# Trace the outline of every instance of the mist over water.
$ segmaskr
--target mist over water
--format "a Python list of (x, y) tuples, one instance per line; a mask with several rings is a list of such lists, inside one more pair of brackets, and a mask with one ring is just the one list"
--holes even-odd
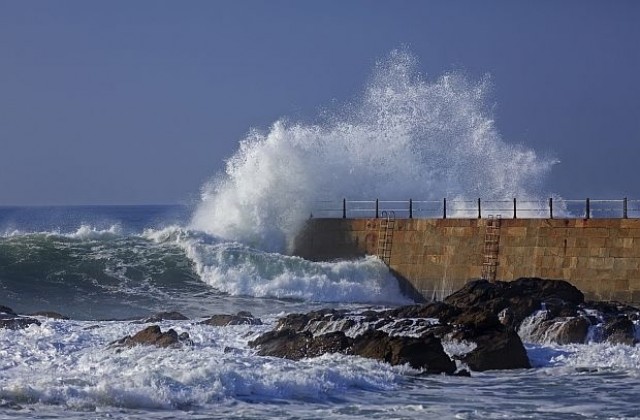
[(492, 117), (489, 78), (471, 81), (463, 75), (452, 71), (432, 81), (419, 72), (417, 59), (407, 50), (394, 50), (374, 67), (373, 74), (360, 97), (323, 118), (322, 122), (311, 124), (278, 119), (266, 132), (253, 130), (240, 143), (238, 151), (227, 161), (226, 172), (206, 184), (202, 190), (202, 201), (192, 217), (191, 228), (272, 251), (285, 251), (296, 232), (313, 211), (317, 200), (364, 199), (439, 200), (445, 197), (453, 199), (536, 199), (542, 196), (542, 183), (555, 161), (540, 157), (532, 149), (504, 142)]

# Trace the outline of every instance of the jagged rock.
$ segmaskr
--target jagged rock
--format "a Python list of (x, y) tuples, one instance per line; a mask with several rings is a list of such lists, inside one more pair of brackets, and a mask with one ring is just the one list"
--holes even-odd
[(14, 316), (8, 315), (5, 317), (4, 315), (0, 317), (0, 328), (4, 328), (14, 330), (23, 329), (28, 327), (31, 325), (35, 325), (39, 326), (41, 324), (37, 319), (33, 318), (18, 316)]
[(356, 355), (383, 361), (394, 365), (407, 363), (417, 369), (423, 369), (429, 373), (453, 373), (456, 367), (454, 362), (447, 356), (442, 347), (440, 340), (430, 335), (419, 338), (394, 336), (380, 331), (368, 331), (352, 339), (340, 331), (314, 336), (308, 331), (298, 332), (288, 328), (267, 332), (248, 344), (252, 347), (258, 347), (258, 355), (279, 357), (297, 360), (308, 357), (315, 357), (328, 353), (339, 353)]
[(521, 278), (510, 282), (489, 282), (485, 280), (477, 280), (468, 283), (462, 288), (446, 298), (444, 302), (461, 309), (474, 307), (484, 309), (496, 315), (508, 308), (508, 316), (504, 316), (503, 320), (507, 325), (516, 329), (524, 319), (542, 307), (542, 303), (559, 306), (565, 311), (575, 311), (575, 307), (584, 302), (584, 295), (576, 287), (565, 281), (559, 280), (547, 280), (536, 278)]
[(189, 318), (179, 312), (175, 311), (171, 311), (169, 312), (160, 312), (155, 314), (148, 318), (143, 321), (139, 321), (135, 323), (154, 323), (159, 322), (165, 320), (188, 320)]
[(314, 311), (304, 314), (291, 314), (279, 319), (276, 328), (279, 329), (291, 329), (295, 331), (303, 331), (308, 326), (310, 322), (333, 321), (338, 319), (342, 319), (348, 312), (332, 309), (322, 309), (320, 310)]
[(624, 344), (633, 346), (636, 342), (635, 337), (635, 327), (632, 321), (625, 315), (619, 315), (604, 322), (603, 331), (605, 340), (614, 344)]
[(477, 347), (468, 353), (458, 358), (468, 365), (471, 370), (480, 371), (502, 369), (519, 369), (531, 367), (526, 351), (519, 336), (515, 331), (507, 329), (474, 337), (473, 342), (477, 343)]
[(351, 340), (341, 332), (330, 333), (315, 337), (308, 331), (297, 332), (291, 329), (287, 328), (285, 329), (271, 331), (264, 334), (249, 343), (250, 346), (259, 348), (258, 354), (262, 356), (271, 356), (297, 360), (309, 357), (316, 357), (326, 353), (345, 353), (347, 348), (351, 345)]
[(352, 354), (368, 358), (384, 361), (392, 365), (408, 364), (416, 369), (422, 369), (428, 373), (443, 373), (452, 374), (456, 369), (456, 365), (445, 353), (440, 340), (432, 335), (426, 335), (419, 338), (400, 336), (391, 336), (385, 332), (369, 330), (353, 339)]
[(218, 314), (214, 315), (208, 319), (198, 323), (204, 325), (216, 326), (239, 325), (262, 325), (262, 321), (258, 318), (255, 318), (250, 312), (244, 311), (240, 311), (236, 315), (224, 314)]
[(63, 320), (69, 320), (69, 317), (63, 315), (59, 313), (51, 311), (40, 311), (30, 314), (30, 316), (39, 316), (48, 318), (52, 319)]
[(138, 345), (153, 345), (164, 348), (171, 347), (175, 348), (183, 345), (181, 344), (192, 344), (188, 334), (185, 332), (179, 335), (175, 330), (170, 329), (163, 333), (158, 325), (152, 325), (140, 331), (134, 335), (124, 337), (111, 343), (110, 346), (115, 347), (132, 347)]
[(3, 305), (0, 305), (0, 314), (13, 315), (17, 315), (12, 309)]

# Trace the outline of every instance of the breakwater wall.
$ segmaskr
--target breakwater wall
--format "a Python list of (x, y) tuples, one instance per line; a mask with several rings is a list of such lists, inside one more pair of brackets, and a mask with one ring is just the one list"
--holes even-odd
[(583, 291), (588, 299), (613, 300), (636, 304), (640, 304), (640, 219), (502, 219), (497, 221), (493, 219), (398, 219), (385, 230), (386, 218), (358, 219), (331, 219), (310, 219), (294, 241), (292, 253), (314, 261), (356, 258), (369, 254), (382, 256), (398, 277), (402, 287), (411, 293), (417, 293), (428, 299), (441, 298), (473, 279), (484, 278), (489, 274), (500, 280), (510, 281), (520, 277), (536, 277), (567, 280)]

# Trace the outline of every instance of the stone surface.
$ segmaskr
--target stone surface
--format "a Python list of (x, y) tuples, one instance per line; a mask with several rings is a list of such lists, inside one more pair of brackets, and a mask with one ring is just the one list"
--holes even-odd
[[(622, 301), (640, 305), (640, 219), (516, 219), (504, 217), (501, 221), (497, 273), (497, 279), (509, 281), (535, 277), (566, 280), (580, 289), (591, 299)], [(468, 280), (480, 278), (482, 271), (484, 240), (488, 219), (400, 219), (396, 222), (390, 259), (390, 267), (402, 280), (401, 287), (421, 294), (429, 300), (434, 296), (441, 298), (463, 286)], [(380, 219), (310, 219), (295, 239), (292, 253), (310, 260), (327, 260), (376, 255)]]
[(427, 373), (441, 373), (454, 374), (457, 365), (445, 353), (440, 340), (432, 335), (426, 335), (419, 338), (400, 336), (392, 336), (380, 331), (370, 330), (354, 338), (351, 353), (363, 357), (384, 361), (392, 365), (408, 364), (415, 369), (422, 369)]
[(475, 349), (459, 358), (464, 362), (474, 371), (481, 371), (501, 369), (510, 369), (531, 368), (530, 363), (527, 356), (526, 351), (517, 333), (512, 330), (504, 330), (475, 336), (472, 341), (478, 345)]
[(156, 323), (165, 320), (188, 320), (189, 318), (179, 312), (175, 311), (171, 311), (169, 312), (160, 312), (155, 314), (148, 318), (143, 321), (137, 323)]
[(175, 330), (170, 329), (165, 332), (161, 331), (160, 327), (156, 325), (152, 325), (140, 331), (134, 335), (124, 337), (111, 343), (110, 346), (115, 347), (132, 347), (138, 345), (152, 345), (164, 348), (176, 348), (180, 347), (184, 344), (192, 344), (187, 332), (186, 332), (179, 335)]
[(70, 318), (57, 312), (51, 311), (39, 311), (34, 313), (30, 314), (30, 316), (39, 316), (48, 318), (52, 319), (63, 320), (67, 320)]
[(255, 318), (250, 312), (244, 311), (239, 311), (236, 315), (226, 314), (217, 314), (210, 317), (210, 318), (203, 321), (199, 322), (199, 324), (204, 325), (216, 326), (239, 325), (262, 325), (262, 321), (258, 318)]

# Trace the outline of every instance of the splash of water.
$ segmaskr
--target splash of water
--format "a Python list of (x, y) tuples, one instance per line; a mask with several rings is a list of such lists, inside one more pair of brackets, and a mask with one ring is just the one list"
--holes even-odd
[(432, 82), (419, 73), (417, 59), (406, 50), (396, 50), (376, 65), (371, 79), (360, 98), (316, 124), (278, 120), (267, 132), (253, 131), (241, 142), (238, 150), (226, 163), (226, 173), (203, 186), (202, 201), (192, 218), (191, 227), (228, 239), (236, 240), (273, 251), (283, 251), (313, 209), (314, 201), (325, 199), (407, 199), (432, 200), (447, 197), (458, 199), (482, 197), (488, 199), (535, 198), (554, 161), (542, 159), (533, 150), (504, 142), (495, 126), (488, 101), (490, 86), (488, 77), (473, 83), (459, 73), (447, 73)]

